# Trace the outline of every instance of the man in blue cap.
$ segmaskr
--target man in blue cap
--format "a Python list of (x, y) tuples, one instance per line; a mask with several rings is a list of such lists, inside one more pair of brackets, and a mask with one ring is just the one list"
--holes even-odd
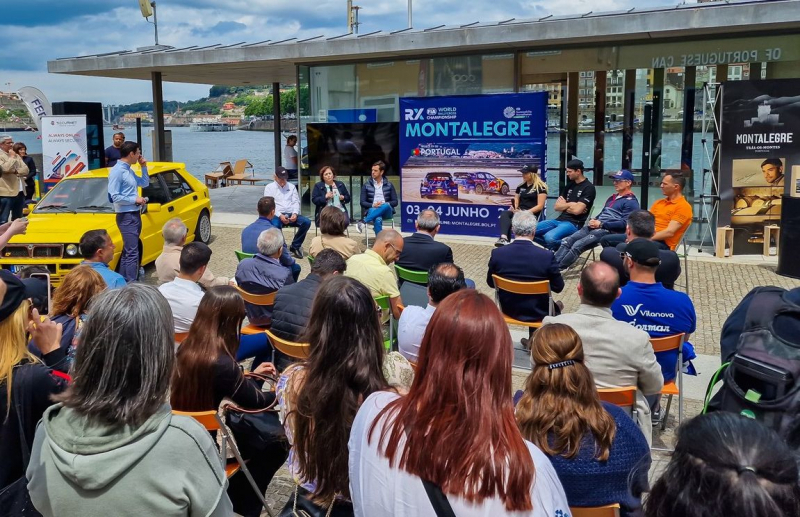
[(624, 233), (628, 216), (634, 211), (640, 208), (638, 200), (631, 190), (634, 177), (629, 170), (621, 170), (609, 176), (613, 181), (616, 193), (608, 198), (603, 208), (596, 218), (590, 219), (586, 225), (571, 235), (563, 239), (560, 247), (555, 254), (555, 259), (562, 271), (572, 265), (584, 251), (592, 248), (597, 245), (601, 238), (611, 233)]

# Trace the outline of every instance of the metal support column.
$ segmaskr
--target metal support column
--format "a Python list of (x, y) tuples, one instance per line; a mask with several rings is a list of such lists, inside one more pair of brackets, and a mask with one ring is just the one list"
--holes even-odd
[[(665, 79), (665, 68), (655, 68), (653, 72), (652, 97), (651, 134), (651, 171), (655, 174), (660, 175), (663, 147), (662, 135), (663, 131), (663, 98)], [(643, 188), (649, 188), (649, 183), (645, 186), (643, 181)]]
[(701, 156), (701, 163), (702, 183), (700, 197), (702, 204), (702, 212), (700, 224), (705, 226), (702, 232), (699, 248), (701, 252), (708, 236), (711, 242), (711, 248), (715, 249), (716, 216), (718, 216), (719, 200), (718, 182), (720, 161), (721, 123), (721, 111), (723, 86), (719, 83), (704, 83), (703, 90), (702, 128), (701, 126), (703, 152)]
[(153, 97), (153, 133), (154, 137), (153, 142), (153, 161), (162, 161), (166, 154), (164, 127), (164, 113), (163, 100), (162, 77), (161, 72), (151, 72), (151, 77)]
[(280, 84), (276, 82), (272, 84), (273, 106), (273, 115), (274, 119), (273, 124), (274, 150), (274, 162), (276, 168), (282, 164), (282, 145), (281, 122), (280, 97)]
[(623, 119), (622, 152), (621, 160), (622, 169), (633, 170), (633, 143), (636, 96), (635, 92), (636, 88), (636, 69), (627, 69), (624, 73)]
[(594, 162), (593, 167), (594, 171), (593, 180), (593, 185), (603, 185), (604, 165), (604, 155), (605, 133), (607, 129), (606, 116), (607, 71), (595, 71), (595, 120), (594, 137), (595, 141), (594, 152)]
[(694, 192), (694, 172), (692, 166), (693, 159), (692, 155), (695, 117), (694, 119), (696, 100), (696, 66), (685, 67), (684, 74), (684, 90), (683, 113), (681, 157), (681, 171), (692, 171), (688, 178), (687, 188), (683, 195), (692, 196)]

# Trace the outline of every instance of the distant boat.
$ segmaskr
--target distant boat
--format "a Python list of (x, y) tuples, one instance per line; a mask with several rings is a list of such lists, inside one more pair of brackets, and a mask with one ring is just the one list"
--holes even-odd
[(190, 125), (190, 130), (194, 132), (224, 132), (233, 130), (233, 125), (225, 123), (219, 122), (195, 122)]
[(125, 130), (125, 127), (121, 125), (117, 124), (114, 124), (112, 127), (113, 130), (118, 131)]

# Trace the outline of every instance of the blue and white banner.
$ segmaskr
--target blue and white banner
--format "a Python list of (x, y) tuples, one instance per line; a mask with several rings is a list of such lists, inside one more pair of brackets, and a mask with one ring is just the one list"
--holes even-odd
[(414, 221), (421, 210), (432, 208), (440, 214), (442, 233), (496, 237), (499, 214), (510, 207), (517, 186), (522, 182), (521, 167), (527, 165), (539, 166), (541, 178), (545, 181), (546, 157), (547, 92), (536, 93), (400, 98), (400, 153), (402, 214), (402, 231), (414, 231)]

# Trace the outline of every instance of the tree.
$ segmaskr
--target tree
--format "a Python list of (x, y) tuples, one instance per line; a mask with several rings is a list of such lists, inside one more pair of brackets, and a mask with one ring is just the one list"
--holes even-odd
[(271, 114), (273, 110), (273, 99), (271, 95), (257, 98), (256, 97), (252, 98), (252, 101), (247, 104), (244, 112), (245, 116), (255, 116), (259, 117)]
[(229, 87), (221, 85), (213, 85), (209, 91), (209, 98), (216, 98), (226, 94), (229, 92)]

